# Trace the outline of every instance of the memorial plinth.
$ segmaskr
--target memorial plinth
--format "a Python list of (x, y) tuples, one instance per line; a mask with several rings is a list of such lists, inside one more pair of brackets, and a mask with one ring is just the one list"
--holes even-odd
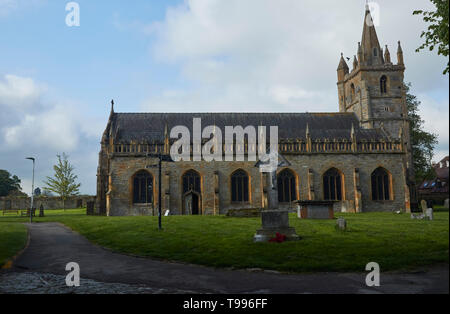
[(261, 212), (262, 220), (262, 228), (257, 231), (254, 237), (255, 242), (267, 242), (276, 237), (277, 232), (278, 233), (286, 236), (286, 241), (295, 241), (301, 239), (296, 233), (295, 229), (289, 226), (289, 212), (285, 210), (266, 210)]

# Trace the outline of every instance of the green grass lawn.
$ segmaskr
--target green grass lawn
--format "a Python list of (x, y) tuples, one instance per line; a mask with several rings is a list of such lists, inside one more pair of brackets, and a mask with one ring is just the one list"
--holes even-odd
[[(347, 219), (349, 228), (348, 232), (339, 232), (335, 230), (336, 221), (324, 220), (299, 220), (293, 214), (290, 219), (291, 224), (303, 239), (297, 242), (275, 243), (253, 243), (253, 235), (260, 226), (260, 219), (246, 218), (229, 218), (222, 216), (197, 217), (193, 216), (179, 216), (163, 217), (163, 231), (157, 231), (157, 217), (87, 217), (81, 209), (73, 211), (46, 211), (46, 218), (35, 218), (37, 222), (48, 221), (58, 221), (87, 237), (90, 241), (118, 252), (127, 253), (156, 258), (219, 267), (250, 268), (261, 268), (291, 272), (336, 271), (364, 271), (367, 263), (378, 262), (383, 270), (408, 269), (420, 266), (438, 263), (448, 263), (449, 255), (449, 212), (436, 212), (434, 221), (411, 220), (410, 214), (375, 213), (353, 214), (338, 214)], [(27, 220), (22, 218), (0, 216), (0, 231), (6, 225)]]
[(25, 247), (27, 240), (27, 232), (26, 228), (23, 224), (17, 223), (0, 223), (0, 268), (12, 258), (18, 252)]

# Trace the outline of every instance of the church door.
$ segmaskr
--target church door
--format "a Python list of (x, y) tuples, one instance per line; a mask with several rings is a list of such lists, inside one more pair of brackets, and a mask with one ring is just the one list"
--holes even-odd
[(184, 207), (184, 211), (185, 215), (199, 215), (201, 214), (200, 205), (200, 198), (198, 194), (196, 192), (190, 191), (184, 197), (184, 203), (183, 201)]
[(182, 202), (183, 206), (183, 213), (186, 215), (202, 215), (201, 202), (201, 178), (198, 172), (194, 171), (195, 170), (190, 170), (183, 175), (182, 179), (183, 187), (182, 185), (183, 191), (183, 198)]

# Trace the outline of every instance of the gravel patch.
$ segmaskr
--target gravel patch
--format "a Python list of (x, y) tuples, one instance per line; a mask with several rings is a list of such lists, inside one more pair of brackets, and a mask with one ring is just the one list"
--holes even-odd
[(93, 280), (80, 278), (80, 287), (68, 287), (65, 282), (65, 276), (44, 273), (28, 272), (8, 272), (0, 275), (0, 294), (178, 294), (195, 293), (188, 291), (161, 289), (157, 289), (142, 285), (134, 285), (100, 282)]

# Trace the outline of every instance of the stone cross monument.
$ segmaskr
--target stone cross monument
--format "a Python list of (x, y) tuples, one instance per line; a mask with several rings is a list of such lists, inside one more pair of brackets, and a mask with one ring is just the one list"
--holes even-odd
[(294, 228), (289, 227), (289, 214), (288, 210), (283, 210), (279, 208), (278, 195), (277, 169), (281, 167), (287, 167), (291, 165), (284, 157), (273, 152), (272, 153), (259, 161), (255, 166), (259, 168), (261, 172), (265, 172), (268, 173), (268, 182), (269, 190), (267, 191), (268, 201), (268, 209), (261, 212), (262, 218), (262, 229), (258, 230), (254, 237), (254, 242), (266, 242), (276, 237), (276, 233), (286, 236), (286, 240), (291, 241), (300, 239)]

